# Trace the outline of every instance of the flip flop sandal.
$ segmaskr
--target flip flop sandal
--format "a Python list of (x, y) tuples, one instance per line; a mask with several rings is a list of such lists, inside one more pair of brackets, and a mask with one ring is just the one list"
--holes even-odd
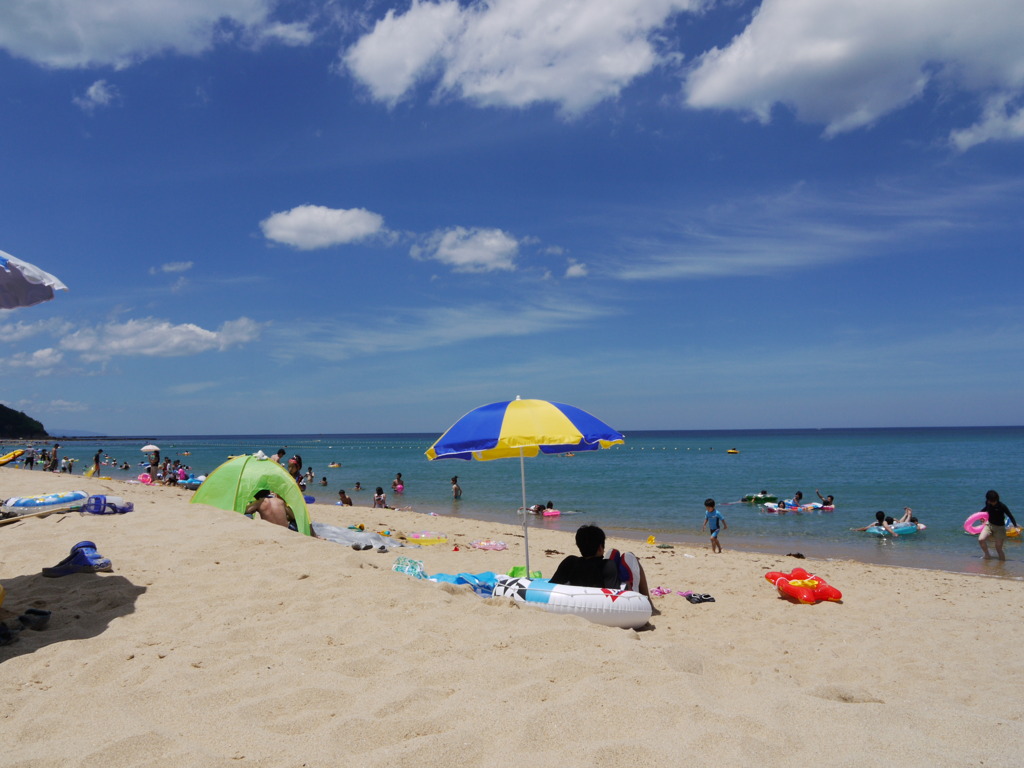
[(715, 598), (708, 594), (703, 594), (698, 596), (701, 602), (715, 602)]
[(34, 609), (29, 609), (26, 613), (19, 616), (18, 620), (25, 628), (37, 631), (43, 630), (47, 626), (50, 616), (50, 612), (39, 612)]
[(98, 556), (94, 551), (84, 550), (76, 550), (73, 554), (55, 566), (42, 569), (42, 576), (53, 578), (79, 573), (92, 573), (112, 570), (111, 560)]

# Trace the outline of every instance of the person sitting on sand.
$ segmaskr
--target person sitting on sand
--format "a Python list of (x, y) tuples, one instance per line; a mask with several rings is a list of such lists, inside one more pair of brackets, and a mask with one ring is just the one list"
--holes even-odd
[(387, 498), (382, 487), (376, 487), (375, 493), (372, 506), (374, 508), (387, 508), (386, 504)]
[[(562, 560), (550, 581), (555, 584), (612, 589), (619, 589), (624, 581), (619, 565), (626, 558), (615, 550), (611, 552), (618, 556), (613, 559), (605, 559), (605, 549), (606, 537), (604, 531), (596, 525), (587, 524), (580, 527), (575, 534), (576, 544), (580, 552), (580, 556), (569, 555)], [(638, 592), (651, 599), (645, 572), (637, 560), (636, 565), (638, 573), (627, 574), (626, 588)]]
[(353, 503), (351, 497), (347, 495), (345, 489), (341, 489), (339, 492), (339, 500), (338, 504), (345, 506), (352, 506)]
[(287, 528), (294, 526), (294, 515), (291, 509), (282, 498), (266, 489), (260, 489), (254, 495), (254, 501), (247, 506), (245, 514), (251, 517), (258, 513), (261, 519)]

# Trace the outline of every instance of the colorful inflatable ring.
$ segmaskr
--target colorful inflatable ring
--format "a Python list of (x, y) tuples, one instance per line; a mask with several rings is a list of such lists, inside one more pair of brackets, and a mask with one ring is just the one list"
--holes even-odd
[(153, 481), (151, 477), (148, 472), (144, 472), (137, 477), (138, 481), (144, 484), (152, 484)]
[[(908, 522), (899, 522), (892, 525), (893, 531), (899, 536), (906, 536), (916, 533), (920, 530), (924, 530), (926, 526)], [(871, 526), (864, 533), (880, 537), (886, 537), (890, 535), (888, 530), (881, 526)]]
[(560, 516), (561, 514), (560, 510), (547, 508), (542, 511), (542, 516), (549, 517)]
[(981, 533), (988, 521), (989, 516), (987, 511), (980, 511), (973, 514), (966, 519), (963, 525), (965, 531), (972, 535), (977, 535)]
[(504, 542), (487, 539), (482, 540), (478, 540), (471, 542), (471, 547), (479, 549), (501, 551), (507, 549), (507, 544)]
[(829, 601), (838, 602), (842, 600), (842, 593), (837, 589), (829, 585), (820, 577), (810, 574), (802, 568), (795, 568), (791, 573), (775, 572), (769, 572), (765, 574), (765, 579), (775, 586), (781, 596), (805, 604), (813, 604), (823, 601)]
[(426, 531), (410, 534), (406, 539), (411, 543), (423, 546), (441, 544), (445, 544), (449, 541), (447, 535), (443, 533)]
[(553, 584), (545, 579), (514, 578), (504, 575), (498, 575), (493, 597), (508, 597), (519, 603), (525, 603), (552, 613), (577, 615), (595, 623), (607, 626), (636, 629), (647, 624), (652, 614), (651, 600), (639, 593), (621, 589), (604, 589)]
[(1010, 538), (1016, 538), (1021, 537), (1022, 529), (1019, 525), (1015, 527), (1007, 527), (1006, 532), (1006, 536)]

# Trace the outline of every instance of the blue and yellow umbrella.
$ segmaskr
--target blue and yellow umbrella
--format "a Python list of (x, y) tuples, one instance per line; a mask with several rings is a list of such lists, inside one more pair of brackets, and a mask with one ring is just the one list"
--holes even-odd
[(530, 573), (528, 534), (526, 511), (525, 456), (534, 457), (540, 453), (551, 454), (596, 450), (624, 443), (624, 436), (587, 412), (569, 405), (533, 399), (517, 399), (489, 404), (470, 411), (449, 428), (425, 453), (429, 460), (454, 459), (486, 461), (503, 458), (520, 458), (522, 494), (522, 507), (526, 555), (526, 569)]

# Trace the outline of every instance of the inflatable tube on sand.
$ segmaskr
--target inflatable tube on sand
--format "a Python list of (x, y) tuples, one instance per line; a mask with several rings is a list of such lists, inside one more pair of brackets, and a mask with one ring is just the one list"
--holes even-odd
[(87, 499), (89, 495), (86, 491), (67, 491), (27, 497), (16, 497), (7, 499), (2, 506), (3, 511), (17, 511), (21, 513), (30, 513), (42, 511), (48, 509), (53, 509), (79, 505)]
[(590, 588), (553, 584), (545, 579), (513, 578), (499, 574), (493, 594), (497, 597), (508, 597), (519, 603), (525, 603), (553, 613), (577, 615), (600, 625), (624, 628), (638, 628), (648, 624), (652, 611), (650, 600), (640, 593), (624, 590)]
[(0, 507), (0, 526), (28, 517), (41, 517), (54, 513), (67, 512), (79, 508), (83, 505), (89, 494), (83, 491), (68, 491), (70, 492), (53, 493), (30, 497), (16, 497), (7, 499)]
[(413, 533), (408, 535), (406, 540), (410, 543), (420, 545), (427, 545), (444, 544), (448, 542), (448, 538), (446, 534), (437, 532), (427, 531)]

